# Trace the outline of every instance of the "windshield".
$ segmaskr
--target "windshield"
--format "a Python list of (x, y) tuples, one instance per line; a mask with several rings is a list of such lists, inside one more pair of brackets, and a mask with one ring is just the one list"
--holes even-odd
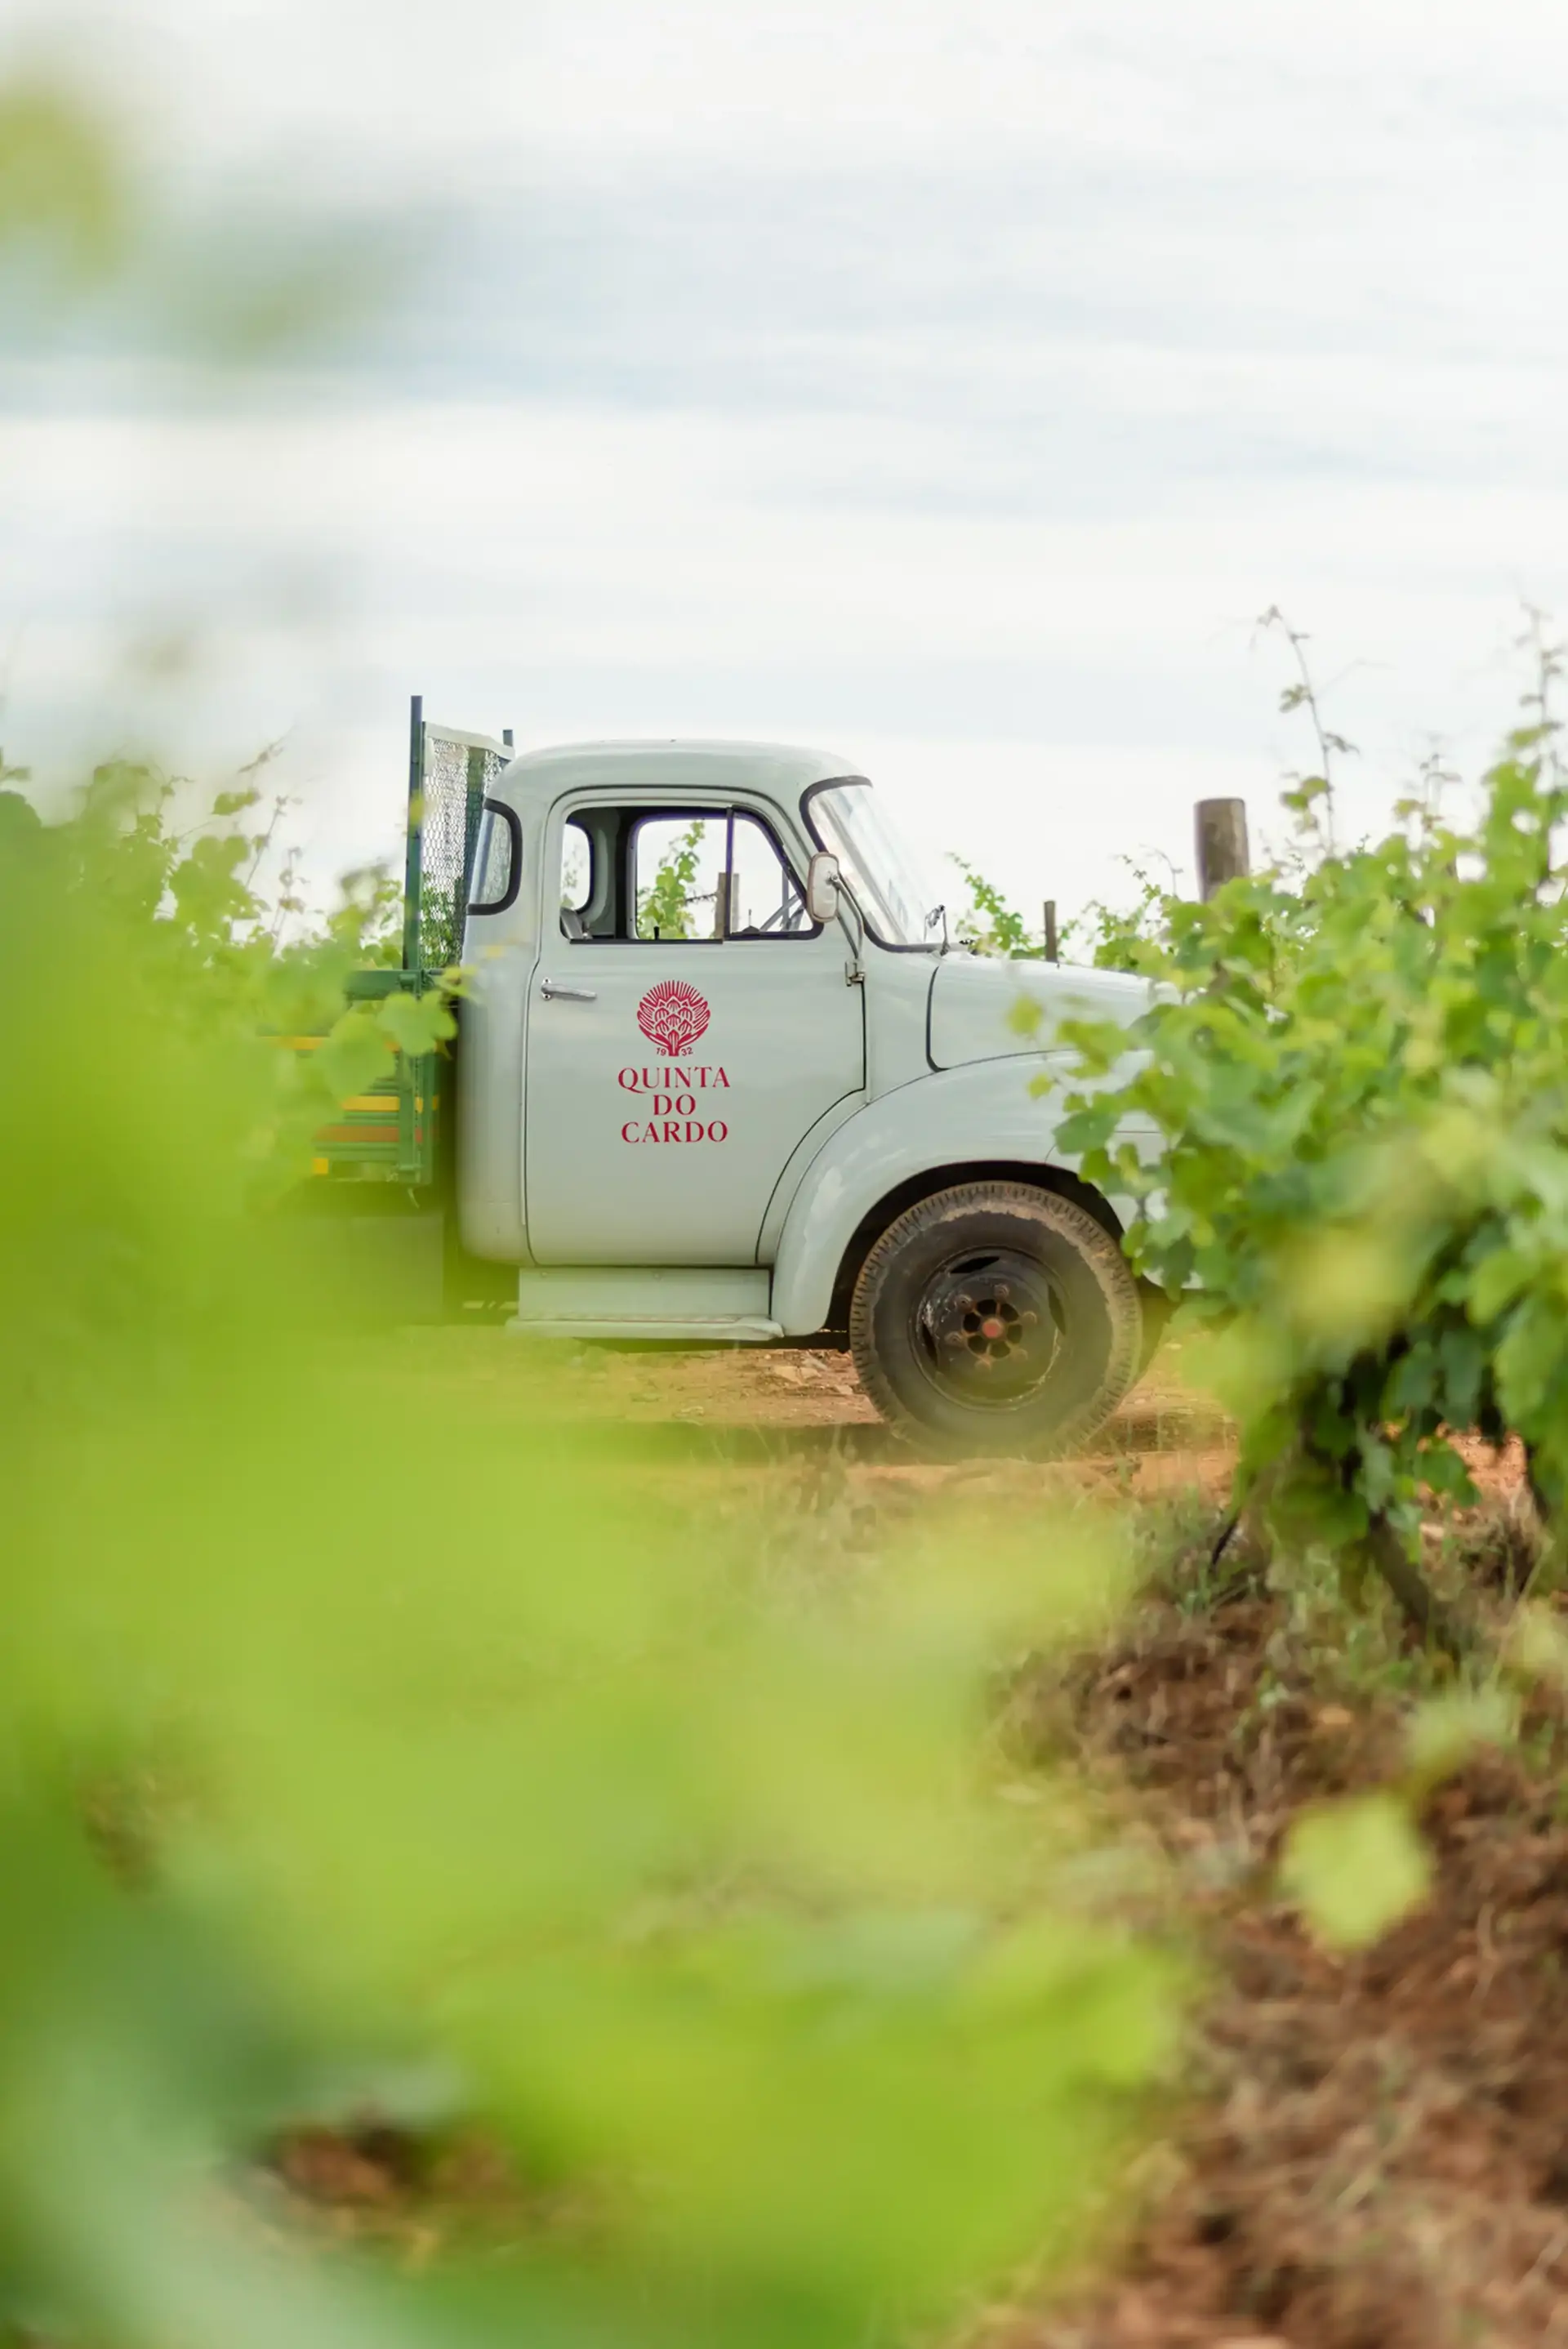
[(855, 780), (815, 788), (806, 798), (803, 813), (820, 846), (838, 856), (844, 879), (872, 936), (884, 946), (941, 950), (946, 942), (940, 886), (923, 872), (913, 853), (886, 820), (868, 781)]

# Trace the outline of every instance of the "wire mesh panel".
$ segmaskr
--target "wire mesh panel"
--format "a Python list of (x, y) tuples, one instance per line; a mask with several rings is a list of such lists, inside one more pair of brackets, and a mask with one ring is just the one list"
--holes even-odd
[(430, 727), (425, 728), (421, 878), (418, 937), (420, 968), (440, 971), (459, 959), (484, 797), (508, 761), (505, 750)]
[(425, 723), (417, 703), (413, 729), (404, 962), (409, 970), (439, 972), (459, 959), (484, 799), (511, 755), (504, 745), (489, 738)]

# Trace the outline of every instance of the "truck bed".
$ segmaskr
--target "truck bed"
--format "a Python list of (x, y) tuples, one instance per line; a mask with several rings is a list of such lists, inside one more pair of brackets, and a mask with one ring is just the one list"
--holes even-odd
[[(442, 1122), (449, 1109), (454, 1060), (433, 1054), (412, 1059), (399, 1052), (386, 1076), (344, 1104), (335, 1119), (317, 1131), (312, 1174), (316, 1181), (389, 1184), (434, 1190), (438, 1183), (446, 1141)], [(428, 983), (422, 974), (379, 967), (353, 973), (345, 992), (349, 1002), (375, 1001), (398, 992), (419, 992)], [(296, 1053), (309, 1054), (326, 1041), (325, 1031), (283, 1040)]]

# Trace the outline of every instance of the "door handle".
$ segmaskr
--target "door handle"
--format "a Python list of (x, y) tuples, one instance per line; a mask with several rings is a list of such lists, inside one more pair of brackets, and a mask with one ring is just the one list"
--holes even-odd
[(596, 990), (564, 986), (548, 978), (542, 980), (541, 992), (545, 1000), (566, 1000), (579, 1002), (593, 1002), (597, 1000)]

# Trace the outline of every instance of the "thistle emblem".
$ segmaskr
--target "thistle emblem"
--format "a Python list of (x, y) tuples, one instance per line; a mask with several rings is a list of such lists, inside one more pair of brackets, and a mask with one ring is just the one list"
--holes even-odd
[(672, 979), (656, 984), (645, 994), (637, 1008), (636, 1019), (643, 1034), (668, 1058), (686, 1055), (708, 1027), (711, 1009), (704, 996), (686, 980)]

